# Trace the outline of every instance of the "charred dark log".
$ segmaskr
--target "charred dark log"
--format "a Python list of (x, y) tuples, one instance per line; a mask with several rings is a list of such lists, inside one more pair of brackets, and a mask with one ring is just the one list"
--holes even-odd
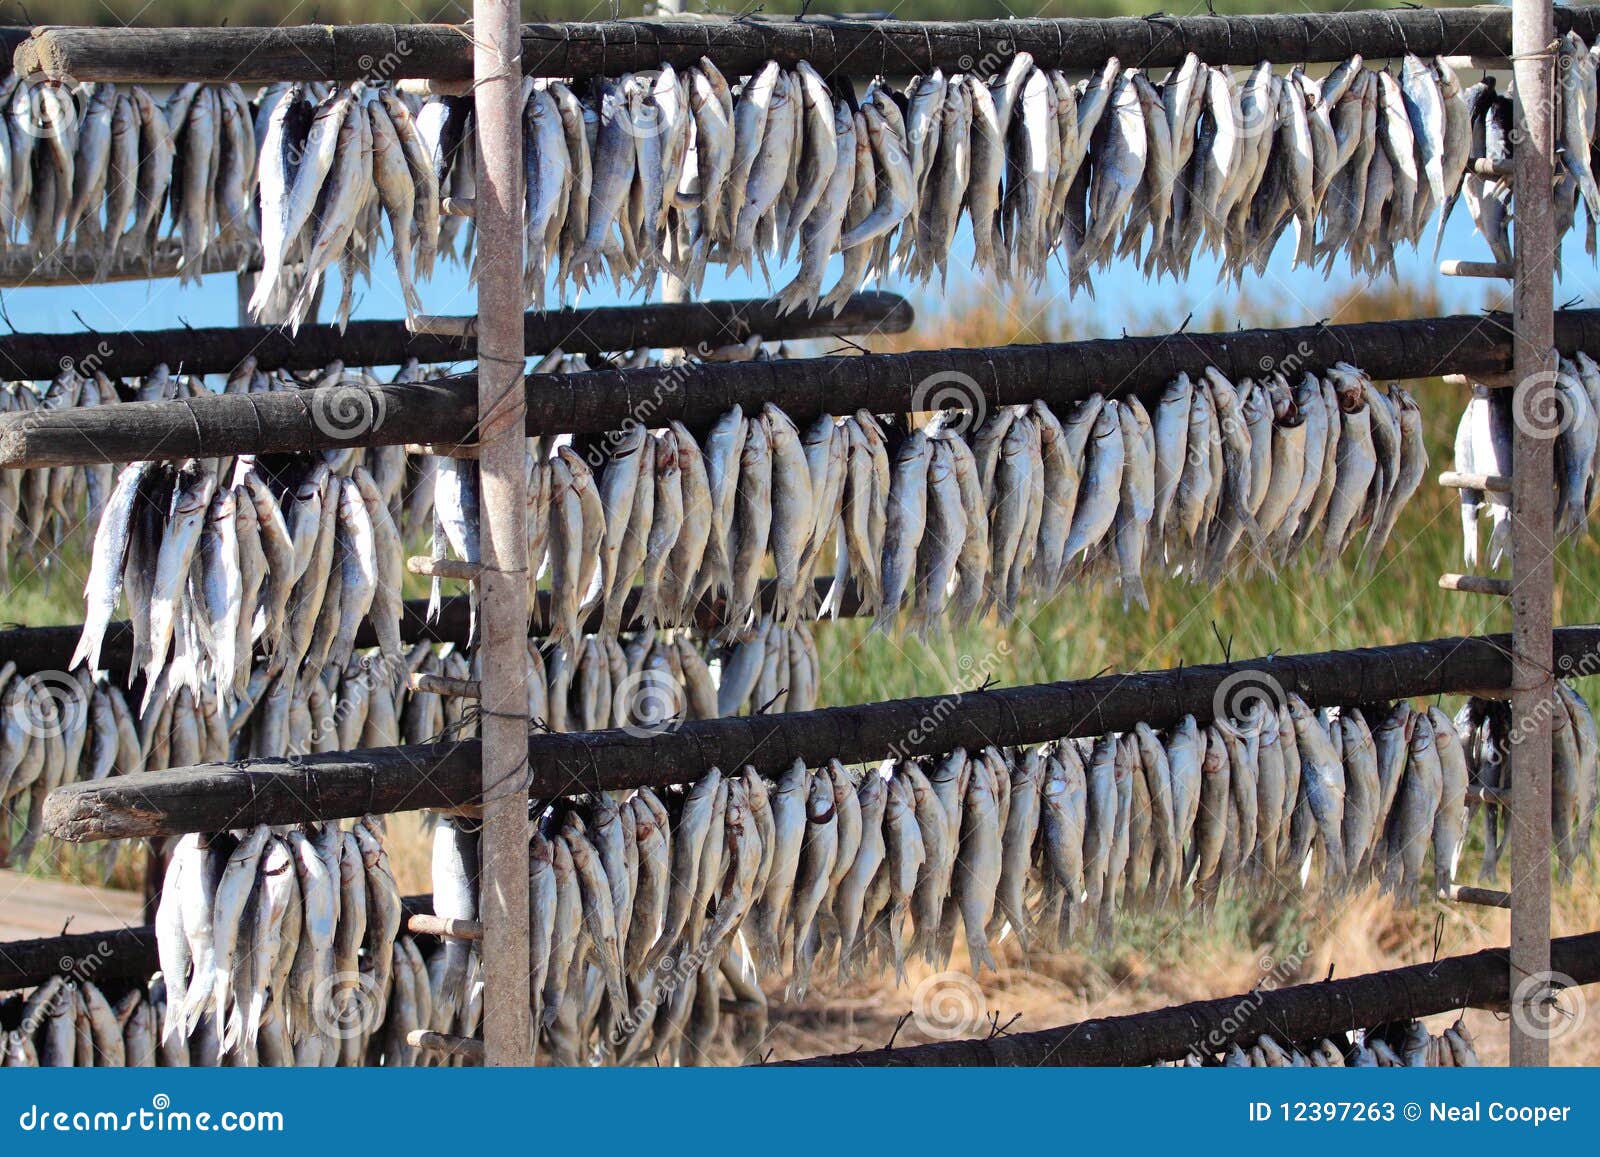
[[(335, 325), (303, 325), (296, 334), (277, 326), (180, 328), (138, 332), (12, 334), (0, 337), (0, 376), (10, 380), (49, 380), (71, 363), (85, 374), (96, 370), (114, 378), (147, 374), (157, 363), (192, 374), (228, 373), (252, 356), (260, 369), (315, 370), (341, 359), (349, 367), (399, 365), (412, 358), (426, 364), (474, 360), (478, 349), (475, 337), (410, 333), (404, 320), (355, 320), (341, 333)], [(569, 309), (527, 313), (524, 318), (525, 346), (539, 353), (559, 348), (569, 353), (594, 355), (648, 348), (719, 346), (743, 342), (754, 334), (773, 341), (906, 331), (914, 314), (904, 297), (870, 292), (853, 297), (836, 317), (779, 315), (772, 300), (751, 300)]]
[[(620, 730), (530, 736), (527, 791), (535, 799), (647, 785), (658, 787), (695, 781), (713, 766), (729, 771), (749, 765), (770, 776), (799, 760), (814, 768), (833, 758), (849, 763), (994, 745), (1016, 745), (1129, 730), (1139, 721), (1165, 728), (1191, 713), (1202, 723), (1239, 709), (1251, 696), (1295, 693), (1317, 706), (1346, 706), (1441, 694), (1504, 692), (1512, 677), (1508, 636), (1444, 639), (1349, 651), (1335, 651), (772, 715), (688, 722), (650, 735)], [(479, 791), (479, 745), (470, 741), (177, 768), (69, 785), (48, 798), (44, 822), (49, 833), (70, 841), (149, 836), (473, 804)], [(1557, 671), (1571, 672), (1600, 652), (1600, 626), (1556, 631)]]
[[(859, 77), (925, 72), (936, 66), (955, 71), (997, 71), (1019, 51), (1029, 51), (1042, 68), (1096, 68), (1114, 54), (1130, 66), (1174, 65), (1192, 50), (1210, 64), (1251, 65), (1264, 58), (1291, 63), (1341, 60), (1358, 51), (1371, 60), (1411, 53), (1505, 57), (1510, 53), (1510, 11), (1503, 8), (1457, 8), (1227, 16), (1166, 16), (949, 22), (811, 18), (669, 19), (523, 25), (522, 66), (530, 75), (578, 77), (690, 65), (706, 54), (729, 76), (753, 73), (771, 58), (789, 67), (804, 59), (824, 74)], [(472, 40), (455, 26), (423, 24), (165, 29), (40, 27), (16, 50), (15, 69), (87, 80), (236, 81), (395, 79), (467, 80), (472, 77)], [(1574, 28), (1588, 40), (1600, 23), (1587, 9), (1557, 8), (1556, 29)]]
[[(1402, 321), (1120, 338), (1064, 343), (739, 363), (704, 363), (667, 368), (528, 376), (528, 434), (596, 434), (639, 422), (656, 427), (678, 419), (693, 429), (708, 426), (735, 404), (754, 411), (769, 401), (801, 424), (823, 413), (896, 413), (934, 405), (984, 408), (1039, 400), (1063, 408), (1095, 392), (1154, 400), (1175, 375), (1214, 366), (1234, 380), (1280, 369), (1292, 375), (1346, 361), (1381, 379), (1506, 372), (1511, 364), (1510, 328), (1505, 314)], [(40, 466), (163, 458), (205, 457), (421, 442), (470, 443), (476, 424), (475, 377), (462, 375), (424, 383), (234, 395), (0, 416), (0, 466)], [(1557, 346), (1564, 352), (1600, 348), (1600, 310), (1557, 313)]]
[[(34, 987), (57, 975), (89, 980), (98, 986), (115, 981), (145, 981), (160, 967), (154, 926), (143, 926), (0, 943), (0, 993)], [(432, 913), (432, 895), (406, 897), (402, 900), (405, 917)]]

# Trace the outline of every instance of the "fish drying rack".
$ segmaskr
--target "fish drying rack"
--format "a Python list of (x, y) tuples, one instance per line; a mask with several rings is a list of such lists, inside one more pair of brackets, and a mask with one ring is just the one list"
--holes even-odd
[[(475, 0), (472, 30), (442, 25), (252, 28), (0, 30), (18, 72), (84, 80), (179, 82), (357, 81), (381, 63), (389, 78), (474, 96), (479, 139), (477, 317), (354, 324), (344, 339), (310, 326), (295, 340), (262, 328), (134, 334), (18, 335), (0, 341), (7, 376), (53, 376), (59, 360), (107, 343), (139, 373), (180, 340), (186, 369), (229, 370), (247, 350), (265, 366), (318, 367), (334, 356), (367, 360), (478, 358), (478, 372), (414, 384), (351, 388), (385, 420), (343, 441), (316, 426), (308, 392), (220, 396), (0, 417), (0, 468), (388, 444), (454, 447), (480, 461), (483, 562), (471, 574), (481, 602), (481, 741), (168, 769), (61, 788), (47, 801), (48, 830), (69, 840), (148, 837), (424, 808), (473, 809), (484, 818), (481, 921), (444, 923), (427, 916), (428, 897), (406, 902), (414, 931), (480, 939), (485, 987), (483, 1042), (421, 1034), (413, 1043), (501, 1064), (529, 1063), (527, 797), (692, 781), (709, 768), (875, 760), (891, 748), (927, 755), (966, 745), (1026, 743), (1210, 716), (1219, 684), (1248, 670), (1325, 707), (1455, 691), (1510, 696), (1517, 733), (1515, 787), (1498, 799), (1512, 814), (1510, 893), (1454, 888), (1448, 899), (1510, 908), (1511, 947), (1360, 977), (1031, 1033), (821, 1058), (832, 1064), (1135, 1064), (1182, 1058), (1196, 1038), (1243, 1042), (1269, 1030), (1293, 1040), (1471, 1005), (1510, 1009), (1513, 1064), (1548, 1064), (1553, 967), (1575, 984), (1600, 982), (1600, 933), (1550, 940), (1551, 720), (1555, 678), (1600, 658), (1600, 627), (1553, 627), (1553, 439), (1538, 419), (1554, 420), (1552, 350), (1600, 349), (1600, 311), (1553, 311), (1555, 34), (1600, 37), (1600, 11), (1517, 0), (1510, 6), (1308, 14), (959, 22), (675, 19), (522, 25), (510, 0)], [(1349, 359), (1380, 378), (1449, 377), (1518, 391), (1511, 478), (1442, 478), (1445, 485), (1510, 488), (1512, 579), (1443, 575), (1443, 588), (1510, 599), (1512, 635), (1449, 639), (785, 714), (691, 722), (663, 735), (531, 733), (525, 693), (524, 433), (597, 433), (620, 426), (649, 397), (652, 420), (707, 423), (731, 406), (772, 401), (798, 420), (829, 410), (907, 411), (916, 381), (950, 369), (973, 378), (987, 405), (1070, 401), (1095, 392), (1153, 398), (1178, 371), (1204, 361), (1233, 376), (1290, 358), (1309, 367)], [(1189, 52), (1214, 65), (1438, 55), (1514, 70), (1519, 141), (1512, 178), (1518, 191), (1513, 265), (1446, 261), (1442, 273), (1512, 279), (1513, 314), (774, 362), (524, 376), (526, 349), (608, 350), (759, 333), (768, 339), (907, 329), (910, 307), (886, 295), (863, 295), (833, 322), (780, 321), (757, 302), (523, 314), (520, 77), (609, 75), (708, 58), (729, 75), (806, 60), (826, 76), (856, 77), (959, 68), (1025, 51), (1043, 68), (1096, 68), (1111, 56), (1145, 67), (1178, 64)], [(63, 666), (75, 627), (0, 632), (0, 654), (24, 672)], [(0, 989), (38, 983), (56, 970), (77, 937), (0, 948)], [(8, 257), (0, 265), (1, 285), (74, 284), (85, 269)], [(464, 599), (430, 627), (408, 607), (407, 638), (464, 639)], [(148, 928), (117, 933), (119, 968), (150, 971), (154, 936)], [(173, 255), (155, 252), (110, 272), (115, 277), (171, 276)], [(217, 254), (216, 270), (248, 268), (252, 254)], [(698, 621), (717, 623), (720, 608), (705, 604)], [(129, 646), (114, 625), (108, 654)]]

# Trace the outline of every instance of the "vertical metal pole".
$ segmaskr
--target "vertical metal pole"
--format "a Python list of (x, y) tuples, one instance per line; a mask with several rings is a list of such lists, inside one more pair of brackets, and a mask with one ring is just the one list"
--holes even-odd
[(1552, 177), (1555, 66), (1553, 9), (1550, 0), (1513, 0), (1513, 69), (1515, 84), (1515, 124), (1521, 134), (1515, 146), (1514, 363), (1516, 386), (1512, 492), (1513, 733), (1516, 737), (1511, 805), (1511, 1064), (1524, 1066), (1549, 1064), (1547, 977), (1550, 968), (1552, 700), (1554, 422), (1552, 256), (1554, 243)]
[(528, 924), (528, 804), (524, 782), (528, 756), (527, 637), (529, 595), (524, 524), (526, 499), (523, 313), (523, 197), (520, 22), (517, 0), (474, 0), (475, 100), (478, 163), (477, 190), (478, 386), (481, 552), (482, 563), (480, 661), (483, 822), (481, 849), (480, 917), (483, 922), (484, 1032), (487, 1064), (499, 1066), (532, 1064)]

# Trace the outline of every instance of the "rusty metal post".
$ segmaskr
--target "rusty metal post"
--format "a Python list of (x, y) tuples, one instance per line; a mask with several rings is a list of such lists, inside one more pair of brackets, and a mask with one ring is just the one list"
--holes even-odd
[(1516, 737), (1511, 807), (1510, 1063), (1539, 1067), (1549, 1063), (1551, 853), (1553, 554), (1553, 478), (1556, 415), (1552, 259), (1555, 241), (1552, 184), (1556, 66), (1554, 16), (1550, 0), (1513, 0), (1513, 63), (1517, 141), (1515, 152), (1514, 348), (1513, 371), (1516, 382), (1512, 491), (1513, 730)]
[(520, 18), (516, 0), (474, 0), (475, 100), (477, 143), (478, 430), (481, 497), (481, 640), (480, 647), (483, 824), (479, 915), (483, 924), (484, 1034), (486, 1063), (499, 1066), (532, 1064), (528, 927), (528, 808), (525, 785), (528, 753), (527, 643), (528, 587), (524, 523), (526, 498), (523, 299), (523, 199)]

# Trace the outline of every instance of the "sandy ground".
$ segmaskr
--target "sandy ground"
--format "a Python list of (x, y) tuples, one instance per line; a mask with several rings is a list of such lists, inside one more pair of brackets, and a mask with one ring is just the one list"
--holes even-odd
[(26, 876), (0, 869), (0, 942), (48, 937), (68, 932), (81, 933), (113, 929), (140, 922), (141, 904), (139, 896), (131, 892)]

